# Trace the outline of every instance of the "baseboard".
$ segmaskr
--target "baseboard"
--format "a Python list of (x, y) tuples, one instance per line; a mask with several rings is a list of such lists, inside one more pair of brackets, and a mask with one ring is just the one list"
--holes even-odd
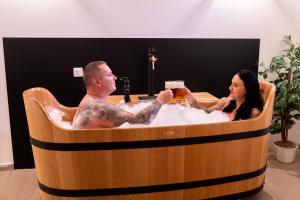
[(14, 164), (12, 163), (7, 163), (5, 164), (0, 164), (0, 171), (13, 170), (14, 168)]

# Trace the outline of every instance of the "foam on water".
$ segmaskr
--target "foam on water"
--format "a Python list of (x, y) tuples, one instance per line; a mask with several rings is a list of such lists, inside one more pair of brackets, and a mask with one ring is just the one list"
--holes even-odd
[(48, 113), (50, 117), (55, 123), (57, 125), (62, 127), (66, 129), (72, 129), (72, 126), (70, 121), (65, 121), (62, 119), (64, 114), (65, 113), (55, 108), (51, 107), (45, 107), (45, 108)]
[[(224, 122), (229, 121), (228, 115), (220, 111), (214, 111), (210, 113), (206, 113), (205, 111), (189, 107), (182, 106), (178, 104), (174, 105), (175, 104), (163, 105), (157, 115), (154, 119), (149, 125), (141, 124), (134, 124), (124, 123), (119, 128), (147, 127), (164, 126), (182, 125), (193, 124), (215, 123), (220, 122)], [(71, 123), (67, 121), (63, 121), (62, 118), (64, 114), (63, 112), (57, 109), (51, 107), (47, 107), (46, 109), (53, 121), (58, 125), (64, 128), (68, 129), (72, 129)], [(142, 102), (132, 106), (125, 104), (119, 104), (120, 108), (132, 113), (136, 113), (140, 111), (151, 104), (151, 102)]]
[[(163, 105), (157, 115), (154, 119), (149, 125), (141, 124), (133, 124), (125, 123), (119, 127), (122, 128), (143, 127), (166, 126), (179, 125), (194, 124), (201, 124), (223, 122), (230, 121), (227, 115), (221, 111), (214, 111), (210, 113), (206, 113), (205, 111), (189, 107), (182, 106), (178, 104), (169, 104), (167, 105)], [(135, 113), (143, 109), (147, 106), (151, 104), (150, 102), (143, 102), (131, 107), (125, 104), (120, 106), (123, 109), (131, 113)]]

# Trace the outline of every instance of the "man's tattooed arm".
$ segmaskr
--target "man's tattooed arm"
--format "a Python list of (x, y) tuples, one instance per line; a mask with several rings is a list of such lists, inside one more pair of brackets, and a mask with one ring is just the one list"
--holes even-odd
[(100, 120), (104, 121), (109, 122), (114, 126), (119, 126), (124, 123), (127, 122), (135, 124), (139, 123), (142, 124), (147, 124), (151, 123), (153, 119), (154, 119), (161, 107), (161, 104), (156, 100), (154, 100), (152, 104), (147, 107), (139, 112), (135, 114), (131, 113), (119, 108), (118, 106), (113, 105), (106, 103), (90, 103), (84, 107), (82, 114), (82, 119), (81, 121), (86, 124), (87, 123), (91, 123), (88, 121), (93, 120)]

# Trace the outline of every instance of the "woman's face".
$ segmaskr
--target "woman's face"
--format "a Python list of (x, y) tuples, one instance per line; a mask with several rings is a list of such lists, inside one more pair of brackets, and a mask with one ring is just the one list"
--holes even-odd
[(244, 83), (240, 78), (238, 74), (237, 74), (232, 78), (232, 82), (229, 88), (230, 92), (230, 97), (236, 100), (243, 100), (245, 99), (246, 91), (244, 84)]

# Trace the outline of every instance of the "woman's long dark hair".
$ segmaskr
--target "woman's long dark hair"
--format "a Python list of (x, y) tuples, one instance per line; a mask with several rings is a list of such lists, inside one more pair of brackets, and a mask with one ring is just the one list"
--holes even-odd
[[(256, 108), (260, 111), (264, 110), (263, 109), (263, 100), (260, 94), (259, 85), (259, 83), (257, 77), (255, 73), (249, 70), (241, 70), (237, 73), (239, 77), (244, 83), (244, 85), (246, 92), (245, 102), (237, 109), (234, 120), (245, 119), (249, 119), (251, 116), (251, 112), (252, 108)], [(223, 112), (229, 112), (233, 111), (236, 107), (236, 102), (235, 100), (231, 100), (228, 106), (226, 106), (223, 110)]]

